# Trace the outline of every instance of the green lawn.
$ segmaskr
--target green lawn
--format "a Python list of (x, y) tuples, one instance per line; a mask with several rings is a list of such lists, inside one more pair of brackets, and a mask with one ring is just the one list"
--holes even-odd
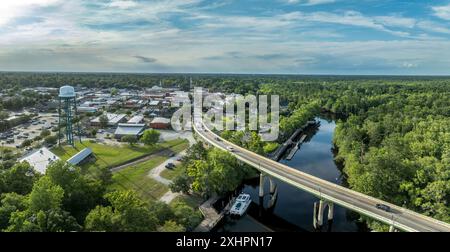
[(184, 167), (180, 164), (179, 164), (173, 169), (165, 169), (165, 170), (161, 172), (160, 176), (169, 180), (173, 180), (176, 177), (183, 173)]
[(169, 204), (171, 205), (175, 204), (177, 202), (183, 202), (194, 209), (197, 209), (201, 204), (204, 201), (200, 196), (196, 195), (181, 195), (172, 200), (173, 201)]
[(150, 170), (162, 163), (169, 157), (165, 156), (157, 156), (157, 157), (142, 163), (132, 166), (126, 168), (113, 174), (113, 183), (110, 187), (111, 189), (126, 190), (130, 189), (136, 191), (140, 195), (142, 199), (147, 200), (157, 200), (166, 193), (170, 189), (165, 185), (160, 183), (147, 176)]
[(75, 147), (69, 146), (57, 147), (52, 149), (52, 152), (59, 156), (62, 160), (66, 160), (83, 149), (89, 147), (92, 149), (97, 159), (94, 163), (85, 164), (84, 167), (96, 167), (100, 168), (107, 167), (114, 167), (126, 163), (131, 160), (160, 151), (164, 148), (170, 148), (177, 152), (180, 150), (187, 148), (188, 144), (186, 140), (178, 139), (169, 141), (152, 146), (139, 146), (141, 145), (130, 146), (127, 144), (123, 144), (119, 146), (115, 146), (98, 143), (92, 143), (86, 140), (82, 143), (76, 142)]

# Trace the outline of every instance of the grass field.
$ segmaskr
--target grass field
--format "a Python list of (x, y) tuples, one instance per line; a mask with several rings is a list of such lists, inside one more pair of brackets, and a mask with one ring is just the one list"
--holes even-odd
[(76, 142), (75, 147), (69, 146), (57, 147), (50, 150), (63, 160), (66, 160), (83, 149), (88, 147), (92, 149), (97, 159), (94, 163), (85, 164), (84, 167), (96, 167), (100, 168), (105, 167), (114, 167), (126, 163), (131, 160), (157, 152), (165, 148), (170, 148), (177, 152), (178, 150), (187, 148), (187, 140), (178, 139), (169, 141), (151, 146), (142, 146), (138, 145), (132, 146), (125, 144), (118, 146), (109, 145), (98, 143), (92, 143), (86, 140), (82, 143)]
[(169, 180), (172, 180), (179, 175), (183, 173), (184, 167), (180, 164), (179, 164), (173, 169), (165, 169), (165, 170), (161, 172), (160, 176)]
[(113, 183), (110, 187), (111, 189), (126, 190), (130, 189), (136, 191), (140, 195), (142, 199), (147, 200), (156, 200), (166, 193), (169, 189), (166, 185), (160, 183), (152, 179), (148, 175), (149, 171), (165, 161), (169, 157), (165, 156), (159, 156), (147, 161), (133, 166), (128, 167), (124, 169), (113, 174)]
[(199, 196), (195, 195), (182, 195), (177, 197), (169, 204), (171, 205), (175, 204), (177, 202), (183, 202), (189, 206), (194, 209), (197, 209), (201, 204), (204, 200)]

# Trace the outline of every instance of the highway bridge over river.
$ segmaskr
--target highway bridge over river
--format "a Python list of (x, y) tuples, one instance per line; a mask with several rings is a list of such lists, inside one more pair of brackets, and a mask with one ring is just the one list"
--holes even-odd
[[(334, 204), (336, 204), (382, 222), (390, 226), (390, 231), (399, 230), (414, 232), (450, 232), (450, 224), (416, 213), (412, 211), (343, 187), (313, 176), (267, 158), (240, 147), (219, 137), (209, 129), (201, 122), (194, 122), (193, 127), (194, 131), (207, 143), (230, 153), (243, 162), (252, 166), (261, 172), (260, 179), (260, 196), (264, 195), (264, 177), (267, 176), (276, 178), (287, 183), (312, 194), (320, 199), (318, 206), (313, 208), (314, 214), (314, 225), (322, 226), (324, 212), (328, 207), (328, 218), (330, 221), (333, 217)], [(376, 208), (376, 204), (383, 204), (389, 206), (391, 210), (389, 212)], [(271, 191), (274, 188), (271, 181)]]

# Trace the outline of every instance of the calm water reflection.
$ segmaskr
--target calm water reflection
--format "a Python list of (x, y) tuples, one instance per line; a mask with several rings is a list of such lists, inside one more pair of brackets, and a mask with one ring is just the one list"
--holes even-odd
[[(249, 193), (252, 197), (253, 203), (248, 214), (260, 222), (266, 225), (273, 230), (286, 231), (314, 231), (312, 224), (313, 220), (313, 205), (318, 199), (310, 194), (302, 191), (281, 181), (275, 180), (278, 187), (278, 198), (275, 206), (272, 212), (265, 211), (261, 216), (258, 210), (260, 204), (258, 194), (258, 181), (251, 181), (244, 186), (244, 192)], [(300, 149), (291, 160), (281, 160), (280, 162), (294, 168), (337, 184), (341, 184), (343, 178), (340, 171), (335, 163), (333, 158), (332, 145), (333, 133), (336, 125), (334, 121), (317, 118), (320, 122), (320, 127), (310, 134), (308, 142), (303, 143)], [(355, 221), (356, 214), (339, 206), (335, 206), (334, 219), (330, 230), (334, 232), (349, 231), (362, 231), (362, 228)], [(219, 229), (222, 231), (240, 231), (240, 229), (251, 230), (254, 222), (250, 222), (245, 218), (245, 223), (238, 220), (229, 220)], [(264, 206), (266, 206), (270, 196), (266, 195), (264, 198)], [(269, 184), (266, 179), (265, 192), (269, 192)], [(254, 231), (261, 231), (255, 223), (255, 227)], [(324, 227), (321, 231), (327, 231), (328, 227)]]

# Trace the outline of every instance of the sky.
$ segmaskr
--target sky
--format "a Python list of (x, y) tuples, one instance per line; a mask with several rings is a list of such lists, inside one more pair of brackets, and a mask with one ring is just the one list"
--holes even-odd
[(450, 75), (450, 0), (278, 0), (48, 0), (1, 0), (0, 5), (0, 71), (52, 71), (87, 72), (242, 73), (281, 74), (445, 75)]

